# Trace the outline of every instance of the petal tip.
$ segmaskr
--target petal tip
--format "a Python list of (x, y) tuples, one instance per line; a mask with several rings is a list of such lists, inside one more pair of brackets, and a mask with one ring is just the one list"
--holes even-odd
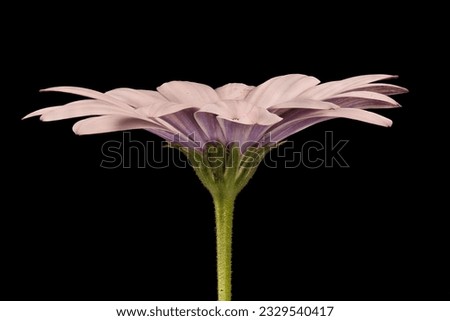
[(53, 90), (57, 87), (49, 87), (45, 88), (39, 89), (39, 92), (46, 92), (55, 91)]
[(34, 117), (42, 115), (40, 112), (40, 110), (35, 110), (37, 111), (32, 111), (34, 112), (29, 113), (20, 119), (23, 120), (28, 119)]
[(76, 123), (72, 126), (72, 130), (77, 136), (81, 136), (82, 134), (80, 130), (80, 125), (78, 122)]
[(49, 122), (52, 120), (50, 119), (45, 115), (47, 114), (42, 114), (39, 118), (40, 121), (45, 122)]

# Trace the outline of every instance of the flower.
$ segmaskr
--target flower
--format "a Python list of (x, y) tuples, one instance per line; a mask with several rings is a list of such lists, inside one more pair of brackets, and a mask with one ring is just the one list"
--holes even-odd
[(231, 83), (215, 89), (203, 84), (185, 81), (173, 81), (162, 84), (156, 91), (119, 88), (104, 93), (80, 87), (54, 87), (42, 90), (75, 94), (89, 98), (58, 106), (44, 108), (31, 113), (24, 117), (40, 116), (41, 121), (52, 121), (70, 118), (94, 116), (77, 122), (73, 127), (73, 131), (79, 135), (93, 134), (136, 129), (144, 129), (159, 136), (168, 141), (189, 148), (204, 148), (208, 143), (217, 142), (226, 146), (233, 142), (244, 149), (253, 146), (275, 145), (289, 136), (317, 123), (330, 119), (342, 117), (382, 126), (389, 126), (393, 123), (383, 116), (364, 110), (371, 108), (392, 108), (400, 105), (388, 95), (406, 93), (406, 89), (395, 85), (375, 82), (396, 77), (389, 75), (365, 75), (321, 84), (317, 78), (300, 74), (289, 74), (272, 78), (256, 87), (238, 83)]
[(48, 121), (79, 117), (94, 116), (77, 122), (73, 127), (74, 132), (79, 135), (92, 134), (134, 129), (145, 129), (161, 137), (186, 154), (198, 177), (212, 195), (215, 207), (218, 289), (218, 300), (231, 300), (231, 248), (233, 212), (236, 197), (251, 178), (268, 150), (291, 135), (319, 122), (340, 117), (352, 119), (382, 126), (389, 126), (393, 123), (387, 118), (365, 110), (369, 108), (392, 108), (400, 105), (388, 95), (406, 93), (406, 89), (392, 84), (376, 83), (378, 81), (396, 77), (388, 75), (365, 75), (321, 84), (316, 78), (299, 74), (290, 74), (273, 78), (256, 87), (238, 83), (231, 83), (215, 89), (203, 84), (184, 81), (172, 81), (159, 86), (156, 91), (119, 88), (103, 93), (79, 87), (55, 87), (42, 90), (76, 94), (88, 98), (63, 105), (40, 109), (24, 117), (40, 116), (41, 120)]

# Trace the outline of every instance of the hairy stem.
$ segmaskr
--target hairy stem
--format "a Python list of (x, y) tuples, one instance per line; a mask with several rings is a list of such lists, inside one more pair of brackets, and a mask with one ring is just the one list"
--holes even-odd
[(231, 144), (225, 146), (221, 144), (212, 143), (199, 150), (174, 146), (185, 154), (200, 180), (209, 191), (213, 198), (215, 208), (217, 261), (218, 299), (221, 301), (231, 301), (231, 283), (232, 232), (234, 203), (237, 195), (246, 185), (254, 174), (258, 166), (266, 153), (273, 147), (249, 147), (242, 153), (239, 145)]
[(216, 232), (217, 258), (218, 297), (218, 301), (231, 301), (231, 276), (232, 272), (231, 268), (232, 256), (232, 234), (233, 212), (235, 197), (234, 195), (213, 195), (215, 210)]

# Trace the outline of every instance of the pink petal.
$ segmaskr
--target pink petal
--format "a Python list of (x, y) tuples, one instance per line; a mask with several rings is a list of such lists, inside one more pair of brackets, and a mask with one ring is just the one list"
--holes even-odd
[(367, 91), (374, 92), (386, 95), (394, 95), (406, 93), (410, 92), (406, 88), (395, 85), (382, 83), (376, 83), (372, 84), (365, 84), (360, 87), (357, 87), (350, 90), (355, 91)]
[(311, 109), (332, 109), (339, 108), (339, 107), (332, 103), (309, 99), (299, 98), (296, 99), (291, 101), (285, 102), (272, 106), (267, 110), (275, 112), (278, 109), (294, 108)]
[(221, 100), (241, 100), (245, 99), (250, 91), (255, 88), (254, 86), (250, 86), (240, 83), (230, 83), (218, 88), (216, 88), (216, 91)]
[(207, 139), (208, 142), (212, 142), (214, 141), (219, 142), (226, 143), (226, 140), (224, 134), (220, 125), (216, 116), (218, 115), (207, 112), (203, 112), (199, 111), (194, 114), (195, 119), (199, 126), (203, 131), (208, 138)]
[(137, 90), (129, 88), (118, 88), (109, 91), (105, 93), (107, 95), (124, 102), (129, 105), (136, 108), (148, 106), (152, 103), (160, 101), (166, 101), (166, 98), (156, 91), (144, 90)]
[(63, 106), (51, 106), (53, 107), (48, 107), (37, 110), (28, 114), (22, 118), (22, 120), (25, 119), (32, 117), (43, 115), (45, 113), (56, 110), (62, 107)]
[(253, 125), (244, 124), (231, 121), (218, 117), (217, 120), (224, 134), (225, 139), (224, 144), (233, 143), (237, 143), (240, 147), (248, 141), (248, 137), (252, 129)]
[(251, 104), (246, 101), (240, 100), (228, 100), (226, 101), (220, 101), (216, 103), (203, 106), (203, 108), (197, 113), (206, 112), (214, 114), (221, 118), (234, 122), (250, 125), (256, 124), (263, 125), (271, 125), (280, 121), (281, 118), (265, 109)]
[(122, 108), (103, 101), (95, 100), (80, 100), (52, 109), (43, 113), (40, 119), (43, 121), (52, 121), (71, 118), (88, 116), (103, 115), (107, 115), (111, 114), (137, 116), (132, 110), (126, 110)]
[(79, 87), (61, 86), (59, 87), (53, 87), (41, 90), (41, 92), (46, 92), (50, 91), (59, 92), (69, 93), (83, 96), (108, 102), (112, 104), (116, 105), (125, 109), (133, 108), (122, 101), (117, 99), (113, 97), (94, 90)]
[(288, 122), (284, 123), (278, 127), (272, 129), (268, 129), (269, 134), (267, 139), (269, 143), (275, 144), (279, 142), (284, 140), (290, 136), (311, 126), (326, 120), (332, 119), (332, 117), (317, 117), (315, 118), (311, 118), (295, 120)]
[[(277, 115), (270, 112), (263, 108), (261, 108), (257, 106), (255, 106), (248, 115), (248, 120), (252, 122), (252, 124), (262, 125), (265, 126), (272, 125), (282, 120), (282, 118)], [(235, 121), (238, 122), (240, 121)]]
[(160, 126), (150, 122), (142, 119), (138, 119), (126, 116), (120, 115), (109, 115), (105, 116), (92, 117), (76, 122), (73, 127), (73, 131), (78, 135), (96, 134), (101, 133), (135, 129), (145, 129), (166, 130)]
[(192, 108), (193, 107), (200, 107), (208, 103), (212, 103), (218, 101), (219, 97), (215, 91), (210, 87), (206, 85), (198, 83), (185, 81), (172, 81), (163, 84), (157, 88), (158, 92), (160, 93), (171, 102), (186, 104), (190, 104)]
[(316, 78), (300, 74), (290, 74), (288, 75), (275, 77), (270, 79), (262, 84), (258, 86), (249, 93), (246, 100), (252, 104), (262, 107), (267, 108), (277, 104), (293, 100), (300, 95), (306, 90), (317, 85), (321, 82)]
[(191, 104), (183, 104), (166, 101), (159, 101), (151, 104), (147, 106), (136, 109), (137, 112), (147, 117), (161, 117), (169, 114), (176, 113), (185, 109), (193, 108)]
[(201, 143), (209, 139), (205, 134), (202, 129), (196, 121), (194, 117), (194, 113), (198, 110), (195, 108), (191, 108), (189, 109), (185, 109), (181, 111), (174, 113), (168, 114), (160, 118), (172, 126), (170, 128), (174, 128), (178, 133), (184, 137), (189, 138), (198, 142)]
[(334, 110), (327, 110), (315, 111), (307, 118), (314, 117), (334, 117), (332, 118), (340, 117), (345, 118), (362, 121), (368, 123), (385, 127), (389, 127), (392, 125), (392, 121), (385, 117), (375, 113), (364, 110), (358, 109), (339, 108)]
[(270, 126), (258, 125), (251, 125), (239, 123), (218, 117), (217, 116), (217, 120), (224, 134), (224, 141), (220, 141), (226, 145), (230, 143), (236, 143), (240, 147), (242, 151), (247, 147), (253, 145), (258, 144), (267, 131)]
[(373, 82), (385, 79), (393, 78), (397, 77), (392, 75), (377, 74), (375, 75), (366, 75), (353, 77), (338, 81), (334, 81), (321, 84), (304, 92), (302, 95), (302, 98), (309, 98), (319, 100), (324, 100), (333, 96), (337, 94), (352, 90), (354, 89)]
[(345, 108), (359, 108), (363, 109), (376, 108), (391, 108), (400, 106), (395, 100), (385, 95), (373, 92), (365, 91), (354, 91), (336, 95), (326, 100), (339, 106)]
[(389, 119), (380, 115), (365, 110), (345, 108), (338, 108), (340, 109), (328, 110), (319, 110), (301, 114), (298, 116), (287, 117), (283, 119), (283, 121), (275, 125), (269, 129), (271, 140), (278, 142), (286, 138), (291, 135), (319, 122), (335, 118), (346, 118), (365, 122), (386, 127), (390, 127), (393, 122)]

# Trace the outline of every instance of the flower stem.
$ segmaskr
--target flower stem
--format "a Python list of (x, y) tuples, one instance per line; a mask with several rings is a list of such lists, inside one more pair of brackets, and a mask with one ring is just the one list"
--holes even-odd
[(218, 294), (218, 301), (231, 301), (231, 276), (232, 272), (231, 268), (232, 248), (232, 235), (233, 213), (235, 195), (214, 195), (215, 216), (216, 226), (217, 261)]
[(250, 180), (264, 156), (272, 147), (248, 147), (243, 154), (239, 145), (232, 144), (225, 146), (221, 144), (212, 143), (199, 150), (186, 148), (177, 146), (173, 146), (185, 154), (200, 180), (212, 195), (215, 208), (217, 260), (218, 298), (221, 301), (231, 301), (231, 282), (232, 232), (234, 203), (237, 196)]

